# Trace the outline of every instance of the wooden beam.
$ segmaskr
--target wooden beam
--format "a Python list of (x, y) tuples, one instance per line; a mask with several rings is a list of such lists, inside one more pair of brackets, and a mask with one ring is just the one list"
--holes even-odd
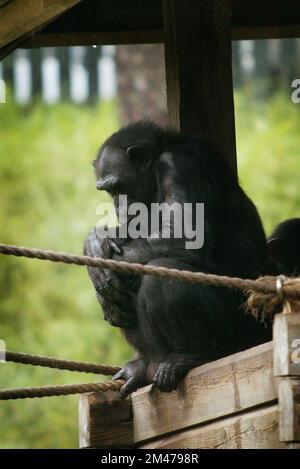
[(279, 435), (280, 441), (287, 442), (300, 442), (300, 379), (280, 378), (278, 386), (279, 408), (280, 409), (279, 416)]
[(89, 0), (81, 3), (47, 26), (44, 31), (46, 33), (81, 33), (123, 31), (135, 31), (162, 30), (162, 23), (161, 0)]
[(245, 27), (254, 28), (260, 26), (289, 26), (297, 24), (300, 24), (300, 3), (296, 0), (230, 0), (231, 20), (231, 25), (234, 27)]
[(246, 411), (262, 405), (266, 406), (275, 403), (277, 399), (277, 393), (273, 375), (273, 347), (271, 342), (199, 367), (191, 371), (177, 390), (171, 393), (162, 393), (150, 386), (141, 389), (131, 396), (133, 418), (130, 409), (130, 400), (124, 401), (117, 398), (115, 392), (108, 397), (95, 393), (81, 396), (80, 403), (80, 447), (114, 447), (118, 445), (129, 446), (133, 444), (140, 445), (149, 440), (163, 437), (168, 434), (187, 430), (194, 426), (207, 424), (213, 421)]
[(241, 415), (223, 419), (211, 424), (201, 426), (153, 441), (139, 447), (143, 449), (268, 449), (285, 448), (285, 444), (279, 442), (278, 427), (278, 408), (277, 405), (255, 410)]
[(79, 430), (80, 448), (86, 448), (107, 447), (111, 448), (120, 447), (129, 447), (133, 445), (133, 424), (130, 399), (122, 400), (118, 397), (117, 392), (109, 391), (104, 393), (94, 393), (84, 394), (80, 396), (79, 407)]
[(164, 43), (164, 34), (162, 30), (154, 31), (150, 30), (148, 31), (121, 31), (81, 33), (39, 33), (32, 36), (22, 43), (22, 48), (58, 47), (62, 46), (93, 45), (109, 45), (132, 44), (147, 44)]
[(280, 440), (286, 442), (296, 442), (300, 443), (300, 307), (299, 302), (286, 303), (283, 313), (275, 316), (273, 331), (274, 343), (274, 375), (277, 376), (278, 383), (279, 417), (279, 428)]
[(232, 40), (248, 40), (269, 39), (300, 38), (300, 23), (298, 24), (285, 25), (273, 26), (255, 26), (233, 27), (231, 30), (231, 34)]
[(9, 3), (1, 9), (0, 22), (0, 48), (1, 48), (35, 30), (43, 26), (53, 19), (57, 17), (81, 1), (82, 0), (15, 0)]
[(292, 307), (293, 314), (282, 313), (275, 316), (273, 328), (274, 348), (274, 375), (278, 377), (284, 377), (293, 376), (300, 377), (300, 306), (295, 304), (293, 308)]
[(207, 422), (252, 408), (259, 405), (269, 403), (277, 399), (277, 393), (273, 373), (272, 343), (271, 342), (202, 366), (192, 370), (179, 388), (170, 394), (162, 393), (149, 386), (141, 389), (132, 395), (132, 404), (134, 412), (134, 442), (138, 443)]
[(231, 59), (231, 40), (229, 0), (187, 0), (183, 2), (179, 0), (164, 0), (164, 17), (166, 41), (166, 70), (169, 112), (171, 125), (184, 131), (201, 134), (209, 139), (217, 149), (229, 162), (236, 174), (236, 153), (233, 90)]
[[(62, 36), (66, 34), (81, 35), (82, 44), (90, 43), (84, 35), (108, 33), (107, 39), (104, 35), (99, 43), (108, 43), (115, 44), (130, 43), (122, 39), (122, 34), (132, 33), (131, 43), (140, 43), (144, 40), (143, 31), (161, 31), (162, 23), (162, 16), (161, 0), (145, 0), (141, 2), (137, 0), (100, 0), (89, 0), (89, 8), (81, 2), (45, 27), (42, 33), (43, 37), (36, 37), (36, 45), (29, 41), (26, 47), (38, 47), (39, 42), (41, 46), (56, 45), (54, 35), (58, 33), (62, 35), (58, 41), (66, 40), (65, 45), (76, 45), (80, 42), (70, 36)], [(259, 39), (289, 37), (299, 37), (300, 14), (299, 5), (295, 0), (230, 0), (229, 8), (232, 30), (231, 35), (234, 40), (247, 39)], [(42, 0), (0, 0), (0, 5), (7, 5), (1, 8), (1, 13), (8, 7), (18, 3), (23, 5), (38, 3), (42, 4)], [(61, 0), (56, 0), (56, 4), (68, 3)], [(49, 3), (55, 3), (55, 0), (43, 0)], [(13, 43), (15, 48), (20, 43)], [(110, 34), (113, 39), (109, 40)]]
[[(9, 49), (1, 49), (0, 58), (4, 56), (16, 47), (22, 44), (22, 47), (36, 47), (84, 45), (89, 45), (93, 43), (102, 44), (122, 44), (157, 43), (163, 41), (162, 24), (162, 10), (160, 0), (148, 0), (142, 3), (135, 1), (124, 0), (122, 4), (116, 0), (102, 0), (100, 4), (98, 0), (89, 0), (89, 8), (87, 9), (85, 4), (78, 4), (45, 27), (42, 32), (30, 37), (22, 43), (20, 40), (11, 42)], [(231, 36), (233, 40), (252, 39), (263, 39), (291, 37), (300, 37), (300, 14), (298, 5), (292, 0), (272, 0), (266, 4), (264, 1), (254, 2), (247, 0), (230, 0), (230, 10)], [(15, 3), (20, 0), (11, 0), (10, 4)], [(4, 5), (6, 0), (1, 0)], [(32, 4), (36, 0), (30, 0)]]

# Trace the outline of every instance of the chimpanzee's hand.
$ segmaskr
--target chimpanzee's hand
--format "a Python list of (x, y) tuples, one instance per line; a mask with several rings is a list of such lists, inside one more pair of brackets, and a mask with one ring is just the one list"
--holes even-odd
[(123, 386), (120, 391), (120, 397), (124, 398), (139, 388), (151, 383), (147, 379), (146, 375), (147, 373), (147, 364), (141, 357), (128, 363), (115, 375), (113, 376), (113, 380), (123, 379), (127, 382)]
[(116, 256), (121, 256), (122, 254), (122, 244), (124, 244), (124, 240), (117, 238), (112, 238), (107, 236), (107, 237), (103, 239), (102, 245), (101, 247), (104, 254), (105, 258), (110, 259), (115, 257)]
[[(105, 269), (98, 269), (92, 273), (91, 277), (94, 279), (94, 283), (97, 293), (98, 300), (102, 306), (104, 317), (110, 324), (116, 327), (127, 328), (132, 328), (136, 323), (136, 316), (132, 298), (126, 286), (126, 278), (119, 277), (118, 273)], [(90, 270), (96, 268), (89, 268)]]
[(109, 322), (112, 326), (117, 327), (124, 329), (129, 329), (135, 326), (136, 322), (136, 315), (131, 312), (123, 310), (116, 304), (110, 302), (109, 300), (105, 299), (98, 294), (97, 293), (98, 300), (101, 304), (105, 320)]
[[(95, 267), (88, 267), (88, 271), (97, 293), (98, 300), (102, 306), (104, 317), (110, 324), (116, 327), (127, 328), (133, 327), (136, 323), (136, 316), (135, 309), (133, 305), (133, 291), (137, 290), (138, 281), (135, 276), (127, 277), (123, 276), (117, 272), (106, 269)], [(101, 238), (95, 227), (89, 234), (85, 241), (84, 254), (93, 257), (107, 258), (109, 253), (103, 251), (109, 246), (107, 237)], [(133, 277), (132, 282), (129, 280)]]

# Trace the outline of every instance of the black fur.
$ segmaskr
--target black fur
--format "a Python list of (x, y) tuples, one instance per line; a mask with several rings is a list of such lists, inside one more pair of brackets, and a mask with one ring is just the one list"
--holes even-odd
[(293, 276), (294, 274), (296, 276), (300, 274), (300, 218), (292, 218), (280, 223), (272, 233), (268, 239), (268, 244), (270, 259), (270, 273), (275, 275), (282, 274)]
[[(185, 239), (139, 239), (135, 240), (99, 239), (94, 228), (85, 241), (85, 253), (92, 256), (106, 257), (151, 265), (249, 278), (255, 278), (266, 272), (268, 260), (265, 235), (255, 206), (243, 191), (224, 158), (216, 153), (210, 144), (200, 137), (189, 136), (175, 131), (162, 129), (151, 123), (140, 122), (124, 128), (110, 137), (102, 146), (94, 164), (99, 187), (109, 187), (118, 213), (117, 194), (128, 194), (129, 202), (142, 202), (149, 206), (151, 202), (169, 202), (190, 203), (205, 202), (205, 240), (203, 248), (196, 250), (186, 250)], [(105, 317), (112, 324), (122, 328), (127, 339), (139, 353), (139, 358), (124, 367), (117, 376), (126, 379), (122, 392), (124, 397), (144, 384), (152, 382), (162, 391), (172, 391), (190, 369), (198, 365), (258, 344), (270, 338), (270, 331), (245, 314), (242, 305), (245, 299), (241, 292), (217, 287), (188, 284), (170, 279), (160, 279), (147, 275), (142, 278), (117, 274), (107, 270), (89, 268), (89, 273), (103, 308)]]

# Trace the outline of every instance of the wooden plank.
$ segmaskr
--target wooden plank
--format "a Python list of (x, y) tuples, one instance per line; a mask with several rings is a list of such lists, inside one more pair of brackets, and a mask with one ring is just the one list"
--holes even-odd
[(279, 407), (279, 427), (280, 441), (287, 442), (300, 442), (300, 379), (281, 378), (278, 385)]
[(165, 59), (166, 71), (167, 93), (167, 102), (170, 125), (179, 131), (181, 127), (180, 116), (180, 109), (179, 105), (180, 101), (179, 70), (178, 54), (176, 42), (176, 22), (175, 18), (176, 14), (175, 4), (173, 0), (163, 0), (164, 29), (165, 35)]
[(39, 33), (32, 36), (22, 43), (22, 48), (52, 47), (65, 46), (90, 45), (109, 45), (132, 44), (147, 44), (164, 43), (164, 32), (159, 30), (157, 31), (150, 30), (148, 31), (121, 31), (81, 33)]
[[(25, 40), (24, 47), (45, 47), (65, 45), (89, 45), (93, 43), (104, 44), (120, 44), (157, 43), (163, 41), (162, 24), (162, 11), (159, 0), (148, 0), (142, 3), (125, 0), (121, 4), (115, 0), (105, 0), (100, 2), (93, 0), (89, 0), (89, 8), (80, 4), (49, 24), (43, 31), (32, 38)], [(257, 4), (247, 1), (231, 0), (231, 21), (232, 25), (231, 36), (233, 40), (250, 39), (262, 39), (296, 37), (300, 37), (300, 11), (294, 1), (288, 0), (289, 5), (284, 2), (268, 5), (261, 1)], [(3, 57), (21, 43), (17, 42), (14, 46), (1, 52), (0, 56)], [(153, 31), (153, 36), (149, 33)]]
[(161, 0), (92, 0), (88, 0), (88, 7), (86, 1), (79, 4), (74, 8), (47, 26), (44, 31), (46, 33), (85, 33), (98, 32), (127, 31), (138, 31), (159, 30), (163, 30)]
[(50, 21), (63, 13), (82, 0), (15, 0), (9, 3), (1, 9), (0, 24), (0, 47), (3, 47), (34, 30), (41, 27)]
[(266, 449), (285, 448), (285, 444), (279, 442), (278, 427), (278, 408), (276, 405), (260, 409), (237, 416), (220, 420), (216, 422), (172, 435), (163, 439), (153, 441), (139, 447), (145, 449)]
[(231, 34), (232, 40), (247, 40), (270, 39), (297, 38), (300, 37), (300, 22), (299, 24), (266, 26), (255, 26), (233, 27), (231, 30)]
[(299, 304), (292, 307), (293, 314), (286, 314), (284, 313), (276, 315), (273, 327), (274, 349), (274, 376), (300, 376), (300, 310)]
[(246, 409), (252, 408), (256, 406), (273, 402), (278, 398), (273, 373), (273, 365), (272, 342), (259, 346), (202, 366), (192, 370), (179, 388), (170, 394), (162, 393), (149, 386), (141, 389), (132, 395), (132, 403), (134, 415), (134, 442), (138, 443), (213, 420), (221, 417), (228, 416)]
[(274, 375), (278, 377), (278, 394), (280, 414), (279, 422), (280, 428), (279, 432), (281, 441), (288, 442), (300, 442), (300, 305), (296, 302), (285, 304), (283, 313), (276, 315), (273, 327), (274, 349)]
[(299, 1), (295, 0), (230, 0), (231, 18), (231, 23), (233, 27), (245, 27), (268, 26), (286, 26), (300, 24), (300, 6)]
[(236, 152), (233, 89), (231, 59), (231, 40), (229, 8), (228, 0), (187, 0), (183, 2), (179, 0), (164, 0), (164, 12), (166, 43), (166, 70), (169, 112), (171, 125), (184, 131), (201, 134), (210, 140), (216, 148), (229, 162), (236, 174)]
[(110, 391), (102, 393), (90, 393), (81, 395), (79, 403), (79, 439), (81, 448), (92, 448), (103, 447), (108, 448), (125, 447), (129, 447), (133, 445), (133, 422), (132, 417), (131, 404), (129, 399), (121, 400), (118, 396), (116, 392)]
[[(114, 31), (72, 33), (47, 33), (41, 32), (32, 35), (22, 43), (21, 48), (52, 47), (86, 45), (111, 45), (134, 44), (150, 44), (163, 43), (165, 39), (164, 31), (160, 30), (130, 31)], [(300, 25), (293, 25), (289, 26), (243, 27), (231, 29), (231, 36), (232, 40), (269, 39), (292, 38), (300, 37)], [(173, 105), (171, 100), (170, 105)]]
[[(46, 39), (53, 43), (53, 34), (59, 33), (64, 34), (114, 32), (113, 35), (129, 31), (133, 32), (133, 36), (140, 31), (161, 30), (162, 24), (162, 9), (160, 0), (145, 0), (141, 2), (137, 0), (100, 0), (89, 0), (89, 8), (83, 3), (78, 5), (57, 19), (45, 28), (46, 37), (37, 39), (47, 47)], [(230, 0), (230, 21), (233, 28), (232, 33), (233, 39), (242, 39), (292, 37), (297, 37), (300, 23), (299, 3), (294, 0)], [(26, 2), (30, 0), (0, 0), (0, 6), (6, 3)], [(111, 44), (116, 44), (116, 38)], [(133, 43), (139, 43), (137, 38)], [(70, 40), (70, 36), (65, 38)]]
[(300, 443), (289, 443), (288, 445), (288, 442), (285, 446), (286, 449), (300, 449)]

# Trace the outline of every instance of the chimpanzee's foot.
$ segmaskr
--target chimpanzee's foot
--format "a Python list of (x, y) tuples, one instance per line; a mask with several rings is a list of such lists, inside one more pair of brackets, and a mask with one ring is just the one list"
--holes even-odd
[(178, 387), (179, 382), (187, 375), (188, 371), (204, 362), (200, 360), (191, 355), (186, 354), (171, 354), (163, 361), (159, 365), (153, 381), (154, 386), (158, 388), (161, 392), (170, 392), (174, 390)]
[(127, 382), (123, 386), (120, 391), (120, 397), (124, 398), (139, 388), (149, 384), (146, 377), (147, 366), (146, 362), (142, 359), (137, 359), (126, 364), (117, 374), (113, 376), (112, 380), (123, 379)]

